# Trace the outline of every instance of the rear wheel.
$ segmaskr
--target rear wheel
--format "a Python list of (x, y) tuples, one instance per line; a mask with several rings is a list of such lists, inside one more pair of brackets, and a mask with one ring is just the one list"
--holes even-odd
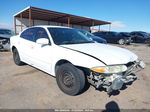
[(145, 45), (146, 44), (150, 45), (150, 39), (146, 39), (145, 41)]
[(123, 39), (121, 39), (117, 42), (121, 45), (125, 44), (125, 40)]
[(56, 73), (56, 80), (59, 88), (65, 93), (69, 95), (73, 95), (72, 96), (79, 94), (83, 89), (85, 85), (85, 76), (83, 72), (71, 64), (70, 63), (66, 63), (61, 65), (60, 65), (57, 70)]
[(23, 65), (23, 63), (20, 59), (20, 57), (17, 49), (15, 47), (13, 50), (13, 57), (15, 64), (21, 66), (19, 65)]

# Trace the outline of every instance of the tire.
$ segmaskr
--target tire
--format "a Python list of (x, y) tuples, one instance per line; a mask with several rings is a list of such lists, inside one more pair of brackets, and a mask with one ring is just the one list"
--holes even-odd
[(125, 44), (125, 40), (123, 39), (121, 39), (117, 42), (121, 45), (124, 45)]
[(65, 93), (72, 96), (78, 95), (83, 90), (85, 86), (85, 77), (84, 73), (80, 70), (76, 68), (76, 67), (69, 63), (65, 63), (65, 64), (60, 65), (57, 70), (56, 73), (56, 80), (59, 88)]
[(131, 45), (131, 42), (130, 42), (128, 43), (127, 44), (127, 45)]
[(145, 45), (146, 44), (150, 45), (150, 39), (146, 39), (145, 41)]
[(19, 66), (23, 65), (23, 63), (20, 59), (20, 57), (17, 49), (15, 49), (17, 48), (13, 49), (13, 57), (15, 64)]

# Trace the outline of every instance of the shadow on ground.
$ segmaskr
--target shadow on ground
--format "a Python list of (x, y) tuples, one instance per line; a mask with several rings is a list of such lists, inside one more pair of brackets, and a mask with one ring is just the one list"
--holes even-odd
[(118, 104), (114, 101), (112, 101), (108, 102), (105, 106), (105, 110), (101, 111), (104, 112), (120, 112), (120, 109)]

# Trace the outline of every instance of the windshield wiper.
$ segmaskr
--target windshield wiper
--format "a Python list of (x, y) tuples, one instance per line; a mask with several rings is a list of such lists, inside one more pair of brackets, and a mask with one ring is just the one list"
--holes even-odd
[(72, 44), (78, 44), (75, 42), (63, 42), (59, 45), (63, 45)]
[(94, 41), (80, 41), (82, 42), (78, 42), (78, 44), (83, 43), (94, 43)]
[(72, 44), (76, 44), (89, 43), (94, 43), (94, 41), (81, 41), (79, 42), (63, 42), (59, 45), (63, 45)]

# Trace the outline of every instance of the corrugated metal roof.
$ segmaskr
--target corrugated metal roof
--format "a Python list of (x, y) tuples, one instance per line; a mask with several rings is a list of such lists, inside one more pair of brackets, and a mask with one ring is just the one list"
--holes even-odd
[(22, 18), (29, 18), (29, 9), (31, 12), (31, 18), (37, 20), (43, 20), (56, 22), (65, 23), (69, 24), (68, 23), (68, 17), (71, 25), (72, 24), (87, 26), (95, 26), (99, 25), (112, 24), (109, 22), (103, 21), (90, 18), (78, 16), (64, 13), (48, 10), (34, 7), (32, 7), (30, 6), (28, 7), (14, 15), (14, 17), (20, 17), (21, 13), (22, 14)]

